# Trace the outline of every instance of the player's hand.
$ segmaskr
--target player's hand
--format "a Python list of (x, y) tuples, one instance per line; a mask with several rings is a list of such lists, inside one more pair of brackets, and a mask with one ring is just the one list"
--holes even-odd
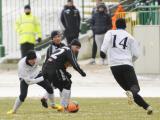
[(100, 54), (101, 58), (105, 59), (106, 58), (106, 54), (104, 52), (100, 51)]
[(25, 79), (25, 82), (29, 85), (33, 84), (31, 83), (33, 82), (29, 79)]
[(42, 40), (42, 38), (39, 38), (36, 40), (39, 44)]
[(70, 79), (72, 76), (69, 72), (66, 72), (67, 77)]
[(84, 78), (86, 75), (87, 74), (83, 71), (82, 70), (81, 74)]

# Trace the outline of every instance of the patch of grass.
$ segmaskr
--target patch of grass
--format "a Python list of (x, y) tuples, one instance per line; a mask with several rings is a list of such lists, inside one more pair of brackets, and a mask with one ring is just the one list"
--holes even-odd
[(131, 105), (131, 106), (127, 104), (127, 100), (124, 98), (73, 98), (73, 100), (77, 100), (80, 105), (80, 111), (77, 113), (60, 113), (55, 110), (49, 109), (45, 109), (41, 107), (40, 101), (38, 98), (34, 99), (35, 98), (30, 98), (26, 99), (25, 103), (21, 106), (17, 114), (13, 115), (7, 115), (6, 112), (11, 109), (14, 103), (15, 98), (1, 98), (0, 101), (0, 120), (160, 120), (160, 98), (144, 98), (153, 106), (154, 110), (154, 114), (150, 116), (146, 114), (146, 111), (136, 105)]

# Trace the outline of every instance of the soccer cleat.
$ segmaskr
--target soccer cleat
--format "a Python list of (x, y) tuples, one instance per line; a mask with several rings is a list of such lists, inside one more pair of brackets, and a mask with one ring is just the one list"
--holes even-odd
[(150, 106), (148, 106), (147, 111), (148, 116), (149, 115), (153, 114), (153, 108)]
[(132, 92), (130, 91), (126, 91), (126, 94), (128, 98), (128, 104), (131, 105), (132, 105), (134, 101)]
[(61, 106), (57, 104), (50, 106), (49, 108), (53, 109), (57, 109), (58, 110)]
[(12, 110), (10, 110), (6, 113), (9, 115), (12, 114), (16, 114), (16, 112)]
[(57, 111), (60, 112), (66, 112), (68, 110), (66, 109), (62, 106), (58, 106)]
[(41, 99), (41, 103), (44, 108), (48, 108), (48, 106), (47, 99), (43, 98)]

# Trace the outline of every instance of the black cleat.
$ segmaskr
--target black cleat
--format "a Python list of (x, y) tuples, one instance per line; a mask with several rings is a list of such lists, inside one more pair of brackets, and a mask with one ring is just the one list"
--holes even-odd
[(43, 98), (41, 99), (41, 103), (44, 108), (48, 108), (48, 106), (47, 99)]

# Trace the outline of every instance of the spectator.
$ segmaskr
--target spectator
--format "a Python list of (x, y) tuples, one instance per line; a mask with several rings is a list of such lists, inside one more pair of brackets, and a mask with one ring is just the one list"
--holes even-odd
[(61, 17), (61, 21), (65, 29), (64, 34), (67, 40), (67, 44), (70, 44), (73, 39), (78, 39), (80, 30), (80, 18), (81, 20), (80, 16), (79, 11), (74, 5), (73, 0), (68, 0), (67, 3), (67, 5), (65, 5), (63, 11), (62, 9)]
[[(106, 7), (104, 3), (102, 3), (98, 5), (97, 8), (97, 12), (94, 14), (93, 15), (91, 20), (91, 24), (92, 30), (93, 30), (95, 34), (95, 38), (96, 44), (98, 48), (99, 52), (100, 51), (101, 45), (102, 45), (105, 33), (110, 29), (111, 29), (112, 25), (111, 18), (105, 11), (106, 11)], [(104, 59), (102, 59), (102, 64), (104, 64)]]
[[(92, 57), (90, 62), (88, 63), (91, 64), (95, 64), (95, 60), (97, 52), (97, 46), (95, 40), (95, 35), (93, 30), (92, 29), (93, 35), (93, 40), (92, 53)], [(101, 2), (102, 4), (102, 0), (96, 0), (96, 8), (95, 6), (92, 10), (92, 18), (93, 16), (97, 11), (97, 7)]]
[(40, 24), (37, 18), (31, 14), (31, 9), (30, 5), (26, 5), (24, 8), (24, 14), (19, 17), (16, 21), (16, 30), (20, 37), (19, 43), (20, 43), (21, 52), (21, 56), (22, 58), (26, 55), (29, 50), (34, 50), (34, 48), (36, 41), (36, 34), (38, 38), (37, 41), (37, 42), (41, 42), (42, 36)]

